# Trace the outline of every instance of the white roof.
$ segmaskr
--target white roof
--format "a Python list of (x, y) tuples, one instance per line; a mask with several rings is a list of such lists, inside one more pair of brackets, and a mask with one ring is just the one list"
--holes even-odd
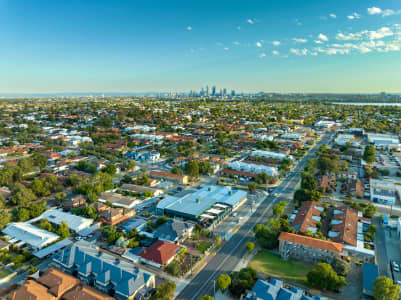
[(214, 218), (216, 217), (212, 216), (206, 214), (202, 214), (201, 216), (202, 218), (211, 219), (216, 219)]
[(29, 221), (29, 223), (33, 223), (41, 219), (46, 219), (51, 223), (60, 225), (59, 224), (63, 221), (65, 221), (70, 229), (76, 232), (80, 231), (89, 227), (92, 225), (93, 221), (92, 219), (85, 218), (68, 213), (64, 212), (60, 210), (48, 210), (43, 213), (43, 214), (36, 218)]
[(51, 232), (47, 231), (28, 223), (10, 223), (4, 230), (3, 228), (3, 233), (8, 236), (15, 240), (19, 240), (28, 244), (33, 247), (39, 249), (57, 240), (59, 236)]
[(219, 214), (223, 212), (223, 210), (213, 209), (214, 208), (210, 209), (206, 212), (218, 215)]

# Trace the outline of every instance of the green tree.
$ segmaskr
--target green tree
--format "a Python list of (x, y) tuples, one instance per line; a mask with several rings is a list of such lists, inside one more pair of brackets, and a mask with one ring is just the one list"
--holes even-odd
[(307, 276), (307, 280), (309, 285), (314, 288), (323, 289), (334, 291), (338, 291), (342, 285), (346, 285), (345, 277), (341, 276), (338, 276), (336, 272), (333, 270), (332, 266), (326, 263), (318, 263), (312, 267), (311, 271), (308, 272)]
[(189, 161), (185, 166), (185, 173), (193, 179), (198, 178), (199, 176), (199, 166), (197, 162), (195, 161)]
[(200, 297), (199, 300), (213, 300), (215, 299), (211, 296), (207, 295), (204, 295)]
[(367, 145), (364, 150), (363, 157), (364, 160), (368, 163), (373, 163), (375, 161), (375, 157), (376, 151), (373, 145)]
[(213, 172), (213, 168), (210, 162), (206, 161), (202, 161), (200, 162), (199, 163), (199, 173), (202, 175), (211, 175)]
[(35, 266), (31, 266), (28, 273), (32, 275), (33, 274), (37, 272), (37, 268)]
[(59, 235), (63, 238), (63, 239), (68, 237), (70, 236), (70, 232), (67, 224), (65, 221), (62, 221), (59, 226), (57, 233)]
[(298, 189), (294, 194), (293, 199), (294, 197), (294, 201), (297, 205), (301, 205), (303, 202), (308, 201), (320, 201), (321, 195), (318, 191), (312, 191), (304, 189)]
[(113, 164), (107, 164), (103, 171), (111, 175), (112, 175), (116, 174), (117, 170), (117, 167)]
[(0, 211), (0, 230), (1, 230), (6, 226), (7, 226), (11, 219), (11, 216), (6, 210), (2, 209)]
[(254, 250), (255, 246), (256, 245), (252, 242), (247, 242), (246, 244), (246, 248), (249, 253), (250, 253)]
[(301, 183), (301, 189), (311, 190), (309, 191), (317, 190), (317, 182), (314, 177), (314, 176), (309, 173), (305, 172), (302, 172)]
[(385, 276), (381, 276), (376, 279), (373, 285), (372, 293), (374, 297), (374, 299), (379, 300), (397, 300), (399, 299), (400, 291), (400, 287), (398, 284), (394, 284), (392, 280), (389, 278)]
[(15, 184), (11, 191), (11, 196), (10, 200), (11, 204), (21, 206), (23, 206), (32, 201), (36, 200), (36, 197), (32, 190), (19, 183), (18, 183), (16, 184)]
[(182, 175), (183, 171), (182, 173), (182, 169), (176, 166), (172, 168), (171, 173), (174, 174)]
[(19, 207), (16, 212), (15, 217), (16, 221), (20, 222), (24, 222), (30, 219), (30, 212), (27, 208), (21, 207)]
[(39, 226), (40, 228), (48, 231), (51, 232), (53, 231), (53, 227), (47, 219), (42, 219), (40, 222)]
[(227, 290), (231, 283), (231, 277), (227, 274), (222, 274), (218, 277), (217, 281), (217, 285), (220, 290), (224, 292), (225, 291)]
[(248, 190), (252, 193), (254, 193), (258, 187), (258, 184), (254, 182), (250, 182), (248, 185)]
[(332, 261), (331, 265), (333, 269), (337, 274), (345, 277), (348, 274), (349, 270), (349, 263), (348, 263), (342, 259), (338, 258), (339, 257), (334, 257), (333, 261)]
[(47, 166), (48, 159), (47, 156), (39, 153), (34, 153), (32, 156), (33, 164), (39, 168), (41, 170)]
[(165, 282), (160, 284), (157, 289), (156, 293), (149, 299), (154, 300), (166, 300), (171, 299), (174, 294), (174, 292), (176, 288), (176, 284), (173, 282), (168, 281), (170, 282)]
[(174, 261), (167, 265), (166, 267), (166, 271), (170, 274), (177, 277), (180, 277), (181, 273), (180, 267), (178, 263), (179, 262)]

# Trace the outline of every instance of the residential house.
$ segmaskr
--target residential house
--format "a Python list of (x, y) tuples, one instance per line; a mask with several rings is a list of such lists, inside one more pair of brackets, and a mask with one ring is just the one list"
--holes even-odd
[(150, 171), (148, 175), (152, 178), (164, 180), (169, 181), (171, 181), (178, 184), (188, 184), (188, 176), (186, 175), (174, 174), (166, 172), (152, 171)]
[(296, 287), (292, 286), (285, 285), (283, 281), (273, 278), (268, 281), (258, 280), (251, 291), (247, 293), (244, 299), (247, 300), (257, 300), (261, 299), (272, 300), (326, 300), (327, 298), (323, 296), (317, 295), (312, 295), (303, 290)]
[(44, 272), (45, 273), (35, 280), (31, 278), (27, 279), (23, 285), (9, 294), (7, 296), (7, 300), (26, 300), (30, 299), (51, 300), (111, 300), (115, 299), (94, 289), (82, 284), (80, 280), (59, 270), (54, 268), (50, 268)]
[(173, 243), (168, 242), (159, 240), (154, 243), (150, 246), (142, 251), (139, 255), (142, 261), (146, 263), (154, 266), (159, 267), (167, 265), (174, 260), (174, 259), (179, 252), (181, 247)]
[(78, 278), (84, 282), (94, 286), (95, 288), (107, 293), (113, 290), (115, 298), (123, 300), (134, 299), (141, 299), (155, 287), (155, 275), (136, 267), (130, 263), (122, 261), (111, 255), (103, 252), (95, 245), (86, 241), (80, 241), (67, 248), (63, 249), (56, 253), (53, 259), (54, 263), (63, 270), (70, 273), (77, 273)]
[(169, 242), (174, 243), (179, 243), (191, 236), (194, 228), (194, 224), (174, 219), (170, 219), (165, 223), (161, 225), (153, 232), (154, 236), (160, 240)]

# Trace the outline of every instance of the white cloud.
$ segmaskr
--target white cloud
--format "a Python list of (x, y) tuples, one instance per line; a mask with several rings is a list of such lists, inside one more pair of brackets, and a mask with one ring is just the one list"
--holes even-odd
[(262, 48), (262, 44), (260, 42), (256, 42), (256, 44), (255, 45), (260, 48), (261, 46)]
[(380, 15), (384, 17), (401, 14), (401, 10), (395, 11), (391, 9), (382, 10), (381, 8), (375, 7), (370, 7), (372, 8), (368, 8), (367, 11), (369, 15)]
[(236, 28), (237, 30), (241, 30), (241, 26), (237, 26)]
[(383, 27), (376, 31), (368, 31), (368, 37), (371, 39), (382, 39), (382, 38), (394, 35), (393, 31), (389, 28), (387, 27)]
[(380, 8), (376, 7), (370, 7), (372, 8), (367, 8), (367, 11), (369, 15), (381, 14), (382, 12), (382, 10)]
[(271, 43), (275, 46), (278, 46), (282, 43), (279, 41), (274, 41)]
[(336, 14), (329, 14), (329, 17), (334, 19), (337, 18)]
[(290, 52), (298, 56), (304, 56), (308, 55), (309, 52), (308, 49), (296, 49), (292, 48), (291, 47)]
[(273, 50), (272, 53), (273, 55), (278, 56), (280, 54), (279, 51), (275, 50)]
[(266, 56), (266, 54), (264, 53), (262, 53), (258, 56), (261, 58), (267, 57)]
[(307, 41), (307, 39), (299, 38), (293, 38), (292, 40), (296, 42), (297, 43), (306, 43)]
[(351, 20), (357, 19), (360, 19), (361, 15), (360, 17), (360, 14), (356, 13), (354, 13), (346, 17)]
[(321, 33), (318, 35), (318, 39), (322, 41), (327, 42), (329, 40), (327, 36)]
[(236, 41), (234, 41), (233, 44), (238, 46), (239, 44), (240, 46), (240, 42)]
[(336, 37), (337, 40), (358, 40), (362, 39), (362, 34), (360, 33), (352, 33), (348, 34), (338, 33)]
[(253, 19), (249, 19), (248, 18), (247, 23), (252, 24), (256, 23), (255, 22)]
[(192, 26), (187, 26), (187, 30), (190, 31), (192, 30)]
[(323, 41), (319, 40), (318, 40), (313, 41), (317, 44), (323, 44)]
[(229, 49), (230, 48), (227, 47), (223, 48), (225, 51), (228, 51)]
[(386, 27), (382, 27), (376, 31), (371, 31), (365, 30), (360, 32), (347, 34), (339, 33), (336, 35), (336, 39), (345, 41), (354, 40), (371, 39), (381, 39), (390, 36), (394, 35), (394, 33), (390, 28)]

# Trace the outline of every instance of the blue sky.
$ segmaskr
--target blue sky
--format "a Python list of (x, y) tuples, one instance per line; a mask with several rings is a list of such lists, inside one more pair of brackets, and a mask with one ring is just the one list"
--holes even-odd
[(201, 0), (197, 1), (159, 0), (104, 0), (69, 1), (59, 0), (0, 0), (0, 93), (107, 92), (187, 91), (209, 85), (244, 91), (307, 92), (401, 92), (401, 0), (383, 0), (379, 1), (361, 0)]

